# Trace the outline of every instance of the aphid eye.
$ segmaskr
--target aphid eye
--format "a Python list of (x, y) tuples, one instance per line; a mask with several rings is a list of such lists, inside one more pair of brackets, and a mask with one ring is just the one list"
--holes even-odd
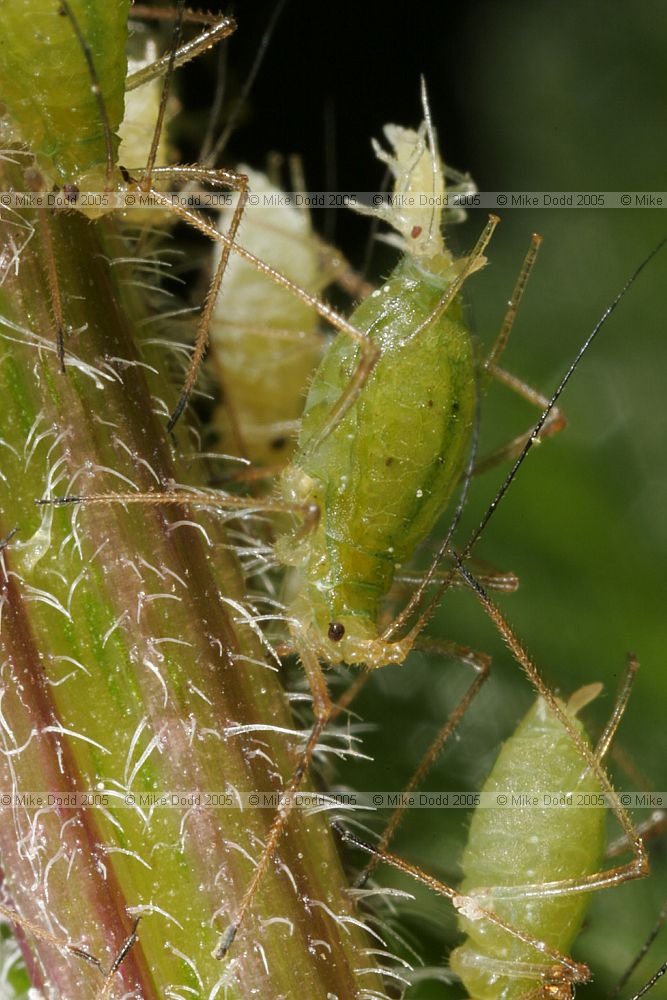
[(285, 447), (287, 443), (287, 439), (284, 437), (278, 437), (271, 442), (271, 448), (275, 450), (281, 450)]
[(80, 190), (76, 184), (68, 183), (70, 184), (64, 184), (62, 189), (67, 202), (74, 204), (78, 201)]
[(422, 227), (418, 225), (414, 225), (411, 231), (411, 238), (416, 239), (421, 235), (422, 231)]
[(345, 628), (341, 623), (331, 622), (328, 628), (328, 638), (332, 641), (337, 642), (341, 640), (345, 633)]

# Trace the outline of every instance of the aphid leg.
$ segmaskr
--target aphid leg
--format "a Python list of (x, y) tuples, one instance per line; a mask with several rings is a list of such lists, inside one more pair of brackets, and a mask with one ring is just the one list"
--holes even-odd
[(275, 855), (281, 837), (294, 807), (294, 799), (312, 758), (323, 732), (331, 717), (332, 705), (325, 676), (319, 661), (313, 650), (297, 638), (295, 643), (311, 691), (314, 720), (311, 732), (290, 779), (281, 797), (281, 801), (260, 858), (237, 911), (221, 939), (214, 955), (219, 959), (224, 959), (250, 907), (261, 880)]
[(524, 258), (499, 332), (484, 363), (484, 368), (488, 373), (492, 374), (505, 350), (514, 325), (520, 304), (543, 241), (539, 234), (533, 234), (529, 248)]
[[(475, 675), (459, 702), (444, 723), (427, 749), (404, 790), (405, 795), (409, 795), (420, 787), (444, 745), (452, 735), (478, 693), (489, 676), (491, 660), (488, 656), (451, 641), (439, 640), (423, 640), (418, 647), (451, 659), (455, 659), (473, 668)], [(392, 812), (378, 845), (377, 849), (379, 853), (385, 852), (392, 840), (404, 816), (406, 805), (402, 803)], [(354, 887), (362, 887), (379, 861), (378, 857), (374, 855), (354, 881)]]
[[(531, 441), (533, 431), (532, 427), (526, 431), (479, 460), (474, 469), (475, 474), (479, 474), (500, 463), (514, 459), (521, 454), (527, 442)], [(543, 411), (549, 402), (548, 398), (517, 377), (503, 369), (495, 368), (493, 374), (496, 379), (506, 385), (524, 399)], [(545, 438), (561, 431), (566, 427), (566, 419), (558, 407), (553, 407), (540, 430), (539, 435), (532, 440), (535, 445), (541, 443)]]
[[(501, 382), (530, 403), (541, 410), (545, 409), (549, 402), (547, 398), (517, 377), (499, 367), (498, 363), (506, 347), (531, 273), (535, 264), (543, 238), (537, 234), (533, 234), (530, 246), (523, 262), (499, 332), (483, 365), (484, 374)], [(510, 460), (520, 454), (532, 432), (532, 428), (477, 461), (474, 472), (479, 473), (506, 460)], [(553, 407), (540, 430), (539, 441), (562, 430), (566, 425), (565, 419), (557, 407)]]
[(333, 724), (341, 714), (345, 712), (356, 697), (369, 681), (372, 676), (370, 672), (364, 671), (357, 676), (337, 702), (333, 706), (331, 711), (330, 720)]
[[(532, 947), (545, 958), (544, 963), (535, 963), (524, 970), (532, 974), (533, 978), (539, 977), (551, 981), (563, 981), (572, 983), (585, 982), (591, 977), (587, 966), (576, 962), (567, 956), (514, 926), (494, 912), (479, 905), (477, 898), (460, 894), (457, 889), (429, 875), (416, 866), (390, 853), (378, 849), (364, 842), (337, 824), (333, 825), (344, 841), (369, 854), (376, 859), (376, 863), (386, 863), (426, 886), (438, 894), (451, 900), (456, 909), (469, 920), (488, 921), (505, 931), (514, 938)], [(511, 968), (516, 974), (519, 963), (511, 962)], [(549, 964), (545, 959), (552, 959)]]
[[(667, 829), (667, 814), (665, 810), (657, 809), (648, 818), (636, 826), (636, 833), (645, 841), (663, 835)], [(624, 833), (609, 844), (605, 853), (606, 857), (614, 857), (625, 852), (630, 849), (627, 837)]]
[[(471, 556), (465, 563), (472, 568), (476, 578), (484, 586), (492, 590), (508, 593), (517, 591), (520, 583), (518, 576), (510, 570), (505, 571), (497, 569), (485, 561)], [(420, 586), (424, 581), (423, 573), (406, 572), (397, 574), (394, 579), (395, 586), (402, 588)], [(454, 578), (450, 580), (451, 571), (437, 572), (429, 575), (427, 586), (439, 586), (447, 580), (449, 586), (458, 587), (466, 585), (464, 581)], [(451, 555), (447, 560), (451, 562)]]
[(22, 931), (30, 933), (37, 939), (51, 944), (56, 948), (83, 960), (99, 969), (103, 973), (103, 967), (101, 961), (86, 950), (52, 934), (33, 921), (23, 917), (10, 907), (0, 903), (0, 916)]
[[(486, 612), (494, 623), (506, 644), (538, 694), (542, 696), (549, 707), (566, 731), (585, 762), (598, 780), (634, 856), (629, 863), (577, 879), (554, 881), (541, 886), (526, 885), (490, 890), (500, 898), (563, 896), (574, 893), (603, 888), (646, 876), (649, 870), (648, 859), (645, 847), (627, 811), (622, 805), (606, 771), (601, 764), (597, 749), (592, 751), (577, 732), (567, 714), (542, 678), (535, 664), (512, 628), (478, 582), (460, 562), (459, 571), (475, 593)], [(632, 665), (620, 698), (625, 697), (634, 676)], [(615, 710), (609, 725), (613, 729), (617, 724)], [(479, 890), (481, 897), (484, 890)], [(604, 733), (601, 742), (606, 738)]]
[(97, 1000), (106, 1000), (110, 993), (116, 974), (130, 951), (134, 946), (138, 939), (137, 928), (141, 918), (139, 915), (135, 919), (132, 925), (131, 932), (123, 943), (112, 963), (101, 990), (97, 996)]
[[(151, 176), (165, 179), (180, 180), (193, 180), (238, 191), (239, 197), (226, 235), (218, 234), (223, 243), (223, 249), (216, 269), (208, 288), (197, 327), (194, 351), (188, 368), (179, 400), (167, 424), (167, 433), (172, 430), (186, 406), (193, 390), (200, 366), (208, 347), (210, 322), (216, 298), (220, 288), (229, 257), (248, 197), (248, 179), (246, 175), (223, 169), (211, 169), (194, 166), (152, 167)], [(191, 210), (175, 205), (150, 186), (146, 191), (168, 209), (191, 222), (196, 218), (203, 222), (203, 218)], [(206, 224), (207, 236), (211, 227)], [(196, 229), (202, 227), (195, 223)]]
[(311, 295), (278, 271), (232, 240), (229, 235), (221, 233), (198, 212), (190, 208), (173, 204), (155, 190), (150, 193), (169, 210), (178, 215), (213, 241), (223, 243), (232, 251), (265, 274), (278, 285), (290, 291), (318, 313), (324, 319), (337, 329), (351, 337), (360, 347), (360, 359), (348, 386), (348, 390), (334, 408), (325, 428), (318, 438), (317, 444), (326, 438), (342, 418), (358, 396), (379, 357), (379, 350), (366, 335), (351, 324), (335, 310), (315, 296)]
[(601, 763), (609, 750), (626, 708), (639, 667), (639, 663), (634, 655), (629, 654), (627, 658), (625, 677), (620, 691), (616, 699), (613, 711), (595, 747), (595, 757)]
[[(178, 46), (173, 52), (173, 68), (176, 69), (231, 35), (236, 29), (236, 23), (233, 17), (225, 15), (218, 16), (204, 12), (184, 10), (182, 16), (184, 22), (208, 24), (207, 28), (193, 39)], [(157, 60), (128, 75), (126, 82), (126, 90), (131, 91), (156, 78), (170, 72), (171, 52), (168, 52)], [(168, 8), (153, 8), (135, 4), (130, 13), (133, 18), (172, 18), (180, 13), (176, 7)]]
[(238, 509), (246, 513), (263, 510), (296, 515), (302, 519), (303, 525), (301, 532), (305, 534), (315, 529), (319, 520), (320, 510), (316, 504), (300, 504), (279, 500), (239, 496), (183, 490), (173, 490), (169, 492), (126, 493), (103, 493), (84, 496), (68, 496), (53, 498), (44, 498), (36, 501), (37, 505), (51, 505), (56, 506), (102, 504), (106, 505), (114, 503), (125, 504), (162, 505), (177, 504), (204, 508), (223, 509)]

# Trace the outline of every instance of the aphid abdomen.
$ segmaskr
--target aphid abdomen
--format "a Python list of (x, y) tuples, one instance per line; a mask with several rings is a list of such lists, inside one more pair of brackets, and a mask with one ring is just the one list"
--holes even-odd
[(339, 622), (348, 616), (365, 617), (375, 623), (379, 602), (389, 588), (396, 565), (404, 563), (428, 534), (445, 507), (461, 475), (468, 453), (476, 399), (474, 348), (457, 300), (430, 319), (453, 277), (450, 271), (443, 277), (426, 273), (406, 256), (381, 288), (358, 307), (350, 320), (358, 329), (365, 330), (381, 350), (381, 357), (358, 400), (334, 431), (310, 454), (308, 448), (349, 380), (357, 359), (357, 349), (345, 335), (339, 335), (327, 353), (312, 382), (303, 419), (299, 453), (285, 481), (287, 494), (294, 497), (293, 484), (321, 506), (321, 520), (306, 570), (314, 592), (323, 596), (327, 606), (326, 620)]
[[(492, 910), (520, 931), (566, 954), (582, 924), (589, 899), (587, 892), (556, 896), (521, 896), (511, 899), (494, 898), (493, 887), (537, 885), (585, 876), (598, 871), (604, 850), (605, 809), (577, 807), (578, 796), (602, 796), (598, 780), (586, 768), (571, 738), (543, 700), (539, 698), (501, 751), (482, 792), (501, 797), (502, 807), (477, 808), (472, 819), (468, 843), (461, 862), (465, 876), (460, 893), (469, 894), (485, 886), (490, 891), (479, 898), (479, 906)], [(541, 979), (535, 977), (535, 967), (552, 965), (540, 951), (485, 919), (472, 920), (462, 917), (459, 925), (469, 938), (451, 954), (450, 964), (474, 1000), (513, 1000), (540, 986)], [(568, 711), (575, 729), (586, 739), (582, 724)], [(570, 795), (559, 808), (556, 797)], [(528, 974), (525, 965), (533, 965), (533, 975)]]
[[(0, 49), (0, 90), (12, 138), (24, 143), (35, 155), (37, 164), (52, 185), (78, 184), (85, 177), (89, 191), (99, 179), (99, 190), (103, 190), (107, 156), (104, 127), (100, 117), (98, 99), (91, 85), (90, 72), (70, 19), (59, 12), (58, 0), (33, 0), (29, 3), (12, 0), (0, 0), (0, 17), (3, 27), (3, 37)], [(90, 50), (109, 121), (115, 155), (118, 147), (117, 133), (123, 117), (125, 81), (127, 69), (126, 47), (129, 0), (70, 0), (70, 5)]]
[[(288, 459), (294, 447), (297, 427), (302, 412), (308, 381), (321, 356), (321, 341), (317, 331), (318, 317), (314, 309), (269, 279), (242, 258), (231, 257), (225, 273), (223, 294), (216, 300), (211, 326), (211, 360), (223, 385), (224, 404), (216, 414), (215, 423), (221, 428), (225, 452), (243, 455), (259, 465), (269, 466)], [(309, 216), (289, 203), (286, 195), (270, 182), (267, 176), (242, 164), (238, 169), (248, 177), (250, 190), (262, 203), (246, 205), (239, 232), (239, 242), (266, 263), (275, 267), (310, 294), (318, 295), (327, 280)], [(220, 231), (227, 230), (232, 210), (223, 211), (220, 218)], [(234, 435), (229, 413), (230, 409), (238, 427)], [(216, 265), (222, 251), (220, 246), (215, 257)]]

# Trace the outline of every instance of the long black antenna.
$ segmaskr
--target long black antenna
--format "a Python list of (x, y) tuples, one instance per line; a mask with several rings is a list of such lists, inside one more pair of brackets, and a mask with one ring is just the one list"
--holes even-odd
[(257, 77), (270, 43), (274, 31), (279, 19), (288, 0), (280, 0), (275, 6), (261, 38), (251, 67), (240, 93), (228, 118), (225, 128), (217, 141), (206, 157), (206, 162), (212, 164), (224, 149), (237, 124), (239, 115), (248, 98)]
[[(644, 269), (667, 243), (667, 235), (657, 245), (641, 262), (606, 309), (580, 348), (532, 430), (529, 437), (495, 496), (488, 507), (479, 524), (461, 550), (455, 553), (457, 567), (467, 559), (508, 490), (530, 450), (538, 439), (541, 431), (568, 383), (585, 354), (606, 322)], [(457, 570), (455, 566), (447, 574), (420, 620), (422, 625), (438, 605), (444, 592), (450, 587)], [(447, 553), (449, 546), (449, 534), (435, 556), (434, 562), (440, 561)]]
[(535, 425), (529, 437), (479, 524), (458, 556), (459, 561), (467, 558), (509, 488), (525, 458), (537, 439), (548, 418), (583, 357), (606, 322), (644, 269), (667, 243), (667, 235), (657, 245), (641, 262), (606, 309), (578, 351), (576, 355)]

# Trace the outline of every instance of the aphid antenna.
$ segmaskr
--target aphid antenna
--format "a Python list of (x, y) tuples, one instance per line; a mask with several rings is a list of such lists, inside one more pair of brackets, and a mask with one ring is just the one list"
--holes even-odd
[[(212, 166), (225, 148), (238, 122), (239, 116), (251, 93), (266, 55), (276, 27), (289, 0), (279, 0), (273, 9), (259, 41), (252, 64), (239, 94), (232, 108), (223, 131), (215, 144), (209, 149), (210, 135), (208, 131), (203, 145), (201, 158), (203, 165)], [(212, 117), (214, 122), (217, 115), (215, 110)], [(216, 93), (216, 104), (219, 97)]]
[(96, 1000), (106, 1000), (109, 996), (116, 974), (119, 970), (127, 956), (138, 940), (137, 928), (141, 919), (141, 914), (134, 919), (130, 933), (121, 946), (110, 967), (101, 990), (97, 996)]
[(456, 552), (450, 548), (451, 533), (449, 532), (437, 552), (423, 583), (399, 617), (393, 621), (385, 632), (383, 638), (390, 638), (418, 608), (426, 587), (431, 581), (438, 565), (448, 553), (454, 556), (455, 565), (449, 570), (432, 598), (421, 613), (409, 633), (416, 638), (431, 618), (441, 601), (444, 594), (450, 587), (457, 572), (465, 574), (464, 562), (470, 556), (475, 545), (504, 498), (533, 445), (539, 440), (540, 434), (572, 376), (601, 330), (645, 268), (667, 243), (667, 235), (658, 243), (640, 263), (605, 310), (579, 349), (534, 426), (524, 445), (479, 523), (462, 548)]
[(665, 235), (640, 263), (605, 310), (584, 342), (581, 346), (535, 425), (529, 437), (480, 522), (457, 557), (457, 562), (464, 560), (469, 556), (472, 549), (485, 529), (516, 476), (528, 453), (539, 438), (540, 434), (572, 376), (590, 347), (607, 321), (646, 267), (667, 243)]
[(667, 961), (665, 961), (654, 974), (630, 1000), (639, 1000), (651, 989), (652, 989), (667, 971)]
[(59, 15), (68, 17), (86, 62), (91, 82), (91, 88), (96, 100), (101, 121), (103, 126), (106, 155), (106, 175), (108, 191), (114, 189), (114, 164), (115, 160), (112, 131), (104, 98), (101, 89), (90, 46), (85, 38), (68, 0), (59, 0)]
[(38, 940), (47, 942), (55, 947), (64, 951), (85, 962), (103, 972), (101, 961), (87, 950), (80, 946), (72, 944), (68, 941), (59, 938), (49, 932), (33, 921), (22, 916), (10, 907), (0, 903), (0, 917), (11, 925), (23, 931), (34, 935)]
[[(420, 94), (428, 147), (430, 156), (432, 176), (432, 190), (434, 194), (437, 190), (438, 181), (441, 173), (441, 169), (439, 163), (437, 138), (432, 118), (425, 77), (421, 75), (420, 80)], [(431, 211), (431, 220), (429, 224), (429, 235), (432, 236), (436, 220), (435, 203)]]
[[(665, 901), (652, 928), (643, 944), (608, 996), (607, 1000), (615, 1000), (645, 956), (648, 952), (657, 937), (667, 918), (667, 901)], [(653, 984), (663, 975), (667, 965), (667, 961), (649, 981)], [(632, 1000), (637, 1000), (643, 994), (641, 990)], [(642, 987), (643, 992), (647, 991)]]

